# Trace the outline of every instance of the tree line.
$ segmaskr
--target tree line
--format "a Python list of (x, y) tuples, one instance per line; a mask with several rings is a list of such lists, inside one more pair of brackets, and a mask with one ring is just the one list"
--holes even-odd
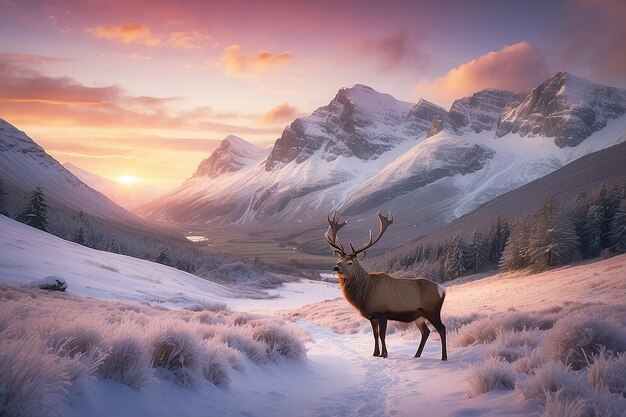
[(476, 228), (469, 239), (459, 234), (441, 243), (418, 244), (407, 249), (380, 256), (375, 262), (377, 267), (400, 274), (425, 276), (440, 282), (448, 281), (462, 276), (495, 269), (516, 270), (528, 268), (536, 272), (580, 260), (611, 254), (626, 253), (626, 180), (612, 185), (603, 184), (593, 191), (581, 193), (560, 206), (553, 197), (548, 197), (539, 209), (523, 217), (512, 225), (503, 217), (496, 218), (488, 228)]
[[(121, 254), (165, 264), (187, 272), (210, 271), (227, 264), (239, 262), (242, 260), (226, 254), (210, 254), (188, 242), (145, 230), (132, 229), (125, 225), (98, 218), (82, 211), (77, 211), (55, 204), (48, 204), (44, 189), (37, 187), (28, 195), (23, 195), (17, 190), (12, 190), (12, 213), (9, 209), (7, 186), (0, 178), (0, 214), (10, 217), (25, 224), (56, 236), (94, 249)], [(16, 202), (22, 199), (22, 207)]]

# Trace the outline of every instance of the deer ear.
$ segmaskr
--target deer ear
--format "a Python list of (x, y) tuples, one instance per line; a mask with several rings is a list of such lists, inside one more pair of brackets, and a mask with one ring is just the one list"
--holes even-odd
[(366, 255), (366, 252), (365, 251), (358, 253), (356, 259), (359, 260), (359, 261), (364, 259)]
[(333, 254), (339, 257), (341, 257), (343, 254), (338, 250), (333, 250)]

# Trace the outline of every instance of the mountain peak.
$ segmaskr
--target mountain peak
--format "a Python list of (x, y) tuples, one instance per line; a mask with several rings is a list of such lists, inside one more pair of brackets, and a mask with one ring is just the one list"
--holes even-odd
[(449, 116), (454, 122), (455, 126), (461, 131), (472, 131), (479, 133), (484, 130), (490, 131), (495, 128), (500, 116), (504, 109), (514, 104), (517, 105), (525, 95), (518, 95), (508, 91), (488, 88), (478, 91), (470, 96), (455, 100), (450, 109)]
[(573, 147), (579, 144), (594, 132), (599, 130), (606, 126), (608, 120), (620, 117), (626, 113), (626, 91), (613, 87), (604, 86), (576, 76), (564, 71), (560, 71), (532, 90), (524, 99), (520, 105), (502, 114), (496, 136), (501, 137), (508, 133), (516, 133), (523, 137), (545, 136), (554, 138), (555, 144), (560, 147), (568, 146)]
[(215, 178), (223, 174), (238, 171), (261, 161), (268, 155), (266, 150), (248, 142), (238, 136), (230, 135), (223, 139), (219, 146), (208, 158), (201, 161), (197, 169), (192, 176), (193, 178), (200, 177), (204, 177)]

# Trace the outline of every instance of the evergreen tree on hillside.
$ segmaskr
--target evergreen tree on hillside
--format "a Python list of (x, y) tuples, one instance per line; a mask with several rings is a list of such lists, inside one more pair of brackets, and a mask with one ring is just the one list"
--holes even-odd
[(612, 244), (611, 248), (614, 252), (619, 253), (626, 253), (626, 198), (622, 198), (619, 206), (616, 211), (610, 231), (611, 243)]
[(583, 240), (586, 245), (584, 253), (589, 257), (596, 257), (600, 255), (600, 253), (604, 246), (603, 231), (606, 221), (604, 216), (605, 210), (599, 205), (592, 205), (587, 212), (587, 216), (586, 226), (584, 230)]
[(516, 270), (526, 268), (529, 264), (528, 250), (530, 233), (531, 217), (528, 215), (518, 221), (513, 227), (507, 240), (506, 244), (500, 263), (501, 267), (507, 270)]
[(505, 219), (498, 217), (492, 229), (489, 234), (488, 260), (490, 264), (499, 265), (500, 261), (510, 234), (508, 223)]
[(167, 249), (164, 245), (160, 245), (159, 251), (153, 261), (164, 265), (169, 265), (171, 264), (171, 260), (168, 254), (168, 247)]
[(529, 252), (530, 262), (533, 268), (538, 271), (544, 270), (551, 267), (565, 264), (580, 257), (578, 238), (575, 233), (573, 224), (563, 212), (557, 208), (554, 198), (549, 198), (545, 201), (543, 206), (533, 217), (534, 222), (529, 242)]
[(35, 191), (31, 195), (27, 204), (22, 213), (18, 214), (17, 220), (32, 227), (34, 227), (43, 231), (50, 232), (48, 225), (47, 205), (45, 201), (45, 196), (41, 187), (36, 187)]
[(473, 233), (471, 240), (468, 246), (467, 268), (473, 272), (478, 273), (484, 269), (488, 262), (488, 258), (486, 244), (481, 232), (476, 228)]
[(84, 230), (82, 226), (81, 228), (80, 226), (78, 234), (75, 240), (74, 241), (79, 244), (85, 246), (89, 247), (89, 245), (85, 236)]
[(467, 250), (464, 242), (460, 234), (457, 234), (448, 247), (448, 249), (444, 256), (442, 256), (443, 260), (443, 275), (445, 279), (451, 279), (459, 277), (467, 270), (466, 265)]

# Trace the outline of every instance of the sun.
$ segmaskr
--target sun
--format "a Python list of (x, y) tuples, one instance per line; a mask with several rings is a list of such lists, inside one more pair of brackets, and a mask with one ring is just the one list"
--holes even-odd
[(139, 181), (139, 178), (135, 176), (131, 175), (125, 175), (117, 177), (117, 181), (123, 184), (131, 184), (135, 183)]

